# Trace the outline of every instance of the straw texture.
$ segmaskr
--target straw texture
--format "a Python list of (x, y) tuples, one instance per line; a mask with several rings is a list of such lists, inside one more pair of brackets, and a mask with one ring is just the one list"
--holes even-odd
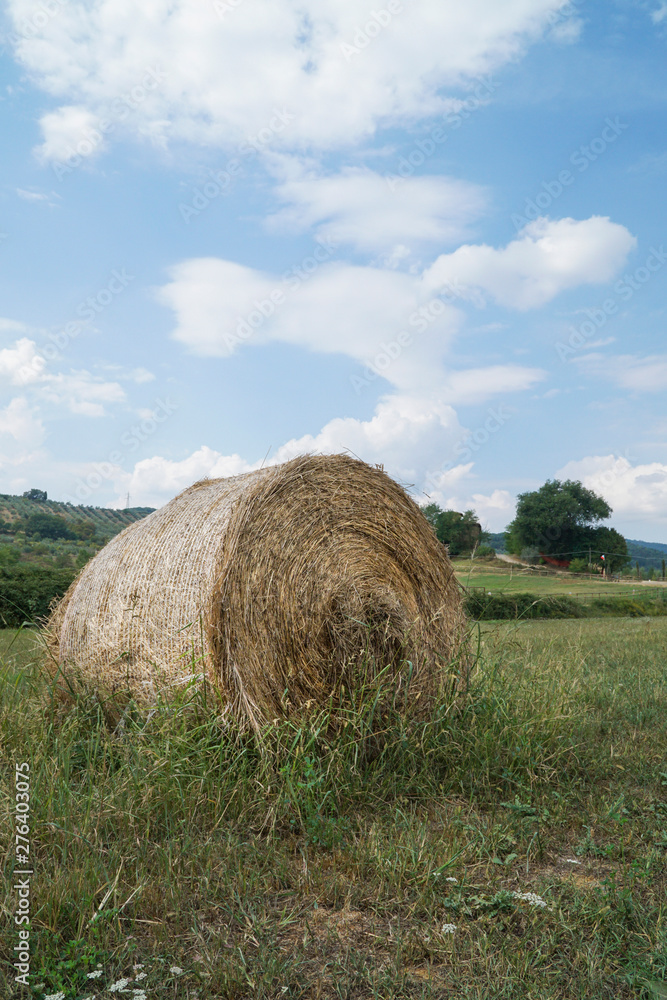
[(385, 472), (343, 455), (298, 457), (288, 463), (225, 479), (201, 481), (112, 539), (84, 568), (53, 613), (48, 627), (55, 661), (66, 671), (71, 668), (97, 688), (112, 692), (131, 691), (137, 700), (153, 700), (157, 692), (198, 675), (205, 676), (227, 707), (254, 726), (335, 692), (342, 682), (352, 683), (358, 666), (412, 663), (410, 692), (417, 698), (437, 691), (462, 641), (464, 622), (459, 588), (444, 550), (414, 501)]

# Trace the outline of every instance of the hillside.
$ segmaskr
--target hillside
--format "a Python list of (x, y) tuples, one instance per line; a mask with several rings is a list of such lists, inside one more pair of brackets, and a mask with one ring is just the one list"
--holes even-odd
[(118, 510), (72, 504), (49, 500), (41, 491), (32, 491), (38, 498), (0, 494), (0, 625), (19, 626), (27, 619), (34, 620), (45, 616), (54, 600), (61, 596), (84, 564), (113, 537), (130, 524), (146, 516), (154, 508), (140, 507)]

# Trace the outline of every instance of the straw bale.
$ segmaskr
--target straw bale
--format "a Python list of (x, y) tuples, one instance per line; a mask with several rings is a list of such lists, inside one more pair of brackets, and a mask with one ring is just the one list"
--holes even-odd
[(414, 501), (385, 472), (344, 455), (302, 456), (284, 464), (225, 479), (202, 480), (112, 539), (84, 568), (53, 613), (49, 628), (54, 659), (64, 674), (75, 672), (100, 691), (129, 691), (139, 701), (152, 701), (159, 691), (204, 676), (226, 706), (254, 726), (334, 693), (359, 664), (409, 668), (415, 698), (437, 691), (461, 644), (464, 625), (460, 591), (445, 551)]

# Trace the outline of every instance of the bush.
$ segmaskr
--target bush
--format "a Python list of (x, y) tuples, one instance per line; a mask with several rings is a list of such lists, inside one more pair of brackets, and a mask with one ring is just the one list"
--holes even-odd
[(529, 593), (522, 593), (507, 595), (500, 593), (490, 594), (478, 592), (470, 592), (466, 594), (464, 603), (466, 614), (475, 620), (523, 619), (578, 618), (586, 617), (586, 610), (579, 602), (567, 597), (542, 597)]
[(488, 558), (495, 558), (496, 553), (494, 548), (488, 545), (485, 544), (478, 546), (475, 553), (476, 557), (481, 559)]
[(47, 616), (54, 600), (62, 596), (76, 575), (72, 569), (48, 569), (30, 566), (19, 566), (0, 569), (0, 628), (17, 628), (27, 621), (36, 622)]
[(40, 538), (72, 540), (75, 536), (69, 528), (64, 518), (59, 516), (40, 513), (35, 513), (26, 518), (22, 526), (24, 528), (26, 535), (35, 535)]
[(588, 570), (588, 564), (587, 560), (580, 558), (575, 558), (570, 561), (569, 568), (570, 572), (578, 573), (587, 572)]

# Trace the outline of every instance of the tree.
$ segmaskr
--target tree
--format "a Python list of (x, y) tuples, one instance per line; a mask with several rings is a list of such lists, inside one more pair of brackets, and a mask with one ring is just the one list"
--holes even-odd
[(506, 547), (509, 552), (519, 555), (526, 549), (536, 547), (542, 555), (569, 560), (573, 558), (588, 558), (588, 548), (595, 545), (595, 532), (598, 522), (609, 517), (612, 511), (606, 500), (576, 481), (548, 480), (539, 490), (519, 494), (515, 518), (508, 527), (506, 535)]
[(48, 492), (33, 488), (23, 493), (23, 497), (29, 499), (37, 501), (47, 501), (47, 493)]
[(602, 555), (606, 556), (603, 562), (610, 573), (618, 572), (625, 568), (630, 562), (626, 540), (617, 530), (606, 526), (601, 526), (593, 530), (593, 539), (591, 547), (591, 558), (595, 564), (600, 565)]
[(22, 527), (25, 531), (26, 535), (35, 535), (41, 538), (55, 539), (72, 539), (76, 536), (70, 530), (64, 518), (53, 515), (41, 513), (34, 513), (24, 520)]
[(442, 510), (437, 504), (433, 503), (423, 508), (423, 512), (441, 542), (449, 546), (450, 555), (455, 556), (471, 552), (478, 543), (482, 534), (481, 527), (473, 510), (467, 510), (464, 514), (451, 510)]

